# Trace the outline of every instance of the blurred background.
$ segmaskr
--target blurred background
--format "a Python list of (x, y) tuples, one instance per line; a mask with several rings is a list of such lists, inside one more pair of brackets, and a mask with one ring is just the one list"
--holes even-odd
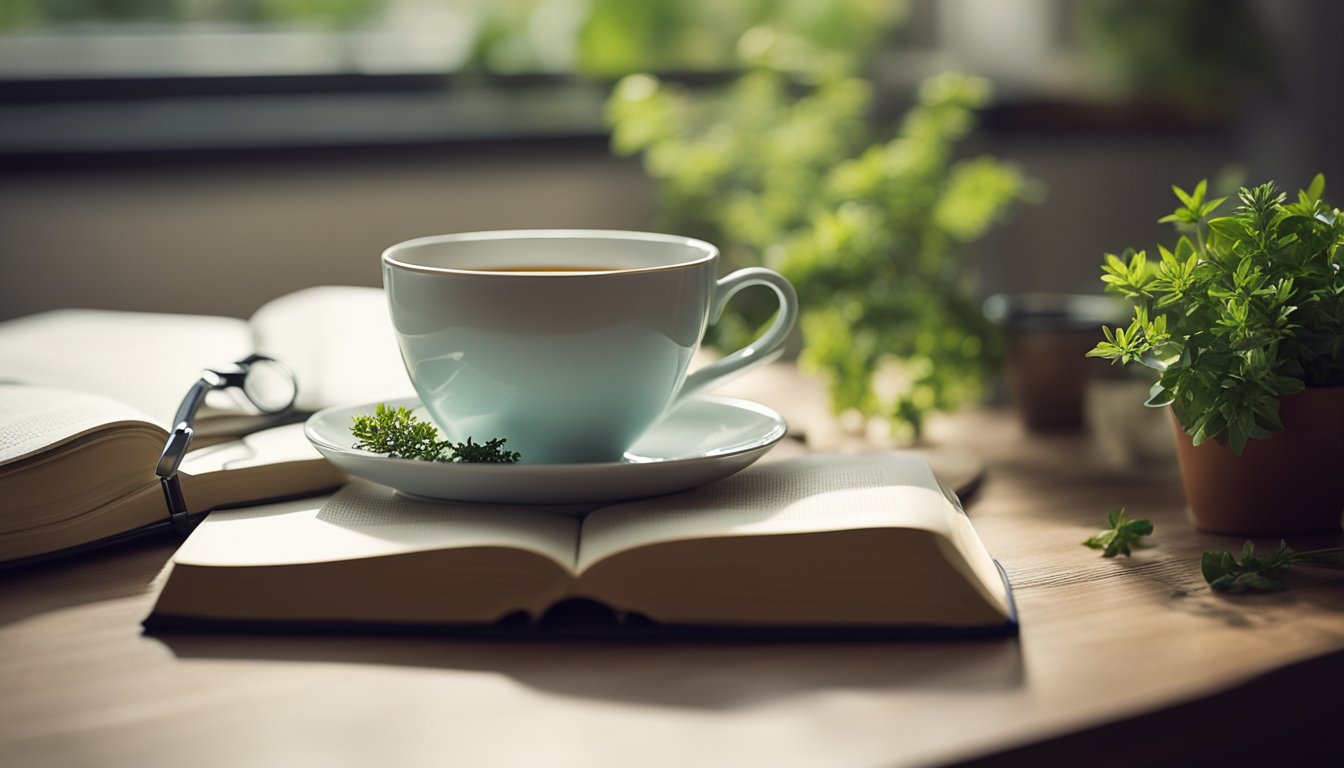
[[(394, 242), (433, 233), (520, 227), (578, 227), (669, 230), (713, 239), (735, 260), (787, 268), (803, 293), (834, 294), (839, 272), (861, 272), (873, 253), (917, 253), (895, 268), (952, 273), (959, 292), (947, 312), (964, 314), (990, 293), (1041, 291), (1098, 294), (1101, 255), (1171, 239), (1157, 219), (1176, 206), (1169, 187), (1207, 179), (1219, 193), (1272, 178), (1294, 191), (1319, 171), (1344, 185), (1344, 109), (1336, 86), (1344, 69), (1339, 12), (1323, 0), (354, 0), (0, 0), (0, 320), (68, 306), (247, 316), (269, 299), (316, 284), (379, 285), (378, 254)], [(843, 316), (813, 319), (819, 338)], [(980, 354), (977, 345), (955, 340), (965, 357)]]
[(974, 247), (985, 290), (1094, 290), (1102, 252), (1153, 244), (1165, 232), (1154, 222), (1172, 206), (1167, 186), (1231, 176), (1301, 187), (1318, 170), (1343, 184), (1340, 16), (1325, 0), (909, 0), (255, 0), (0, 0), (0, 314), (8, 318), (62, 305), (246, 315), (270, 297), (317, 283), (378, 284), (377, 253), (412, 236), (475, 229), (548, 226), (646, 228), (659, 225), (658, 196), (638, 157), (613, 154), (603, 107), (620, 76), (645, 71), (705, 92), (723, 86), (747, 67), (742, 49), (767, 30), (824, 56), (851, 58), (853, 71), (873, 83), (869, 118), (879, 127), (900, 117), (923, 78), (948, 69), (984, 75), (995, 84), (967, 153), (988, 152), (1015, 163), (1039, 184), (1037, 201), (1014, 209)]

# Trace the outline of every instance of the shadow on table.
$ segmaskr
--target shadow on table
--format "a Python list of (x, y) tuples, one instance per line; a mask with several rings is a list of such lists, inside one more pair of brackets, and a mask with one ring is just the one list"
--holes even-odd
[[(1344, 678), (1344, 652), (1336, 651), (1272, 670), (1208, 696), (1082, 729), (987, 756), (953, 764), (958, 768), (1076, 765), (1084, 762), (1090, 768), (1145, 766), (1149, 768), (1187, 768), (1191, 766), (1336, 766), (1344, 749), (1344, 731), (1338, 727), (1338, 681)], [(1101, 748), (1097, 745), (1123, 745), (1123, 748)]]
[(152, 584), (169, 560), (181, 540), (171, 535), (163, 535), (119, 544), (73, 556), (6, 569), (0, 573), (0, 626), (8, 625), (32, 616), (87, 604), (141, 595), (152, 589)]
[(882, 641), (746, 642), (539, 640), (515, 641), (460, 640), (429, 637), (386, 637), (223, 634), (174, 631), (153, 634), (181, 660), (233, 659), (391, 665), (501, 674), (531, 688), (558, 695), (641, 704), (722, 710), (819, 691), (892, 689), (966, 693), (1016, 689), (1023, 685), (1024, 667), (1019, 641), (1015, 638), (935, 641)]

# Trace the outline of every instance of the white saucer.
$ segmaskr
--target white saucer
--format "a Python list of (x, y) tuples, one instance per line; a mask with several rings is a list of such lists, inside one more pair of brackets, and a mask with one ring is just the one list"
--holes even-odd
[[(555, 505), (599, 504), (671, 493), (698, 487), (729, 476), (752, 464), (783, 438), (787, 428), (783, 418), (773, 410), (751, 401), (701, 396), (682, 403), (645, 434), (618, 463), (556, 465), (441, 463), (395, 458), (353, 448), (352, 416), (373, 413), (376, 403), (327, 408), (308, 418), (304, 435), (327, 458), (348, 474), (392, 487), (404, 495), (444, 501)], [(389, 406), (412, 408), (422, 420), (430, 420), (417, 398), (386, 401)]]

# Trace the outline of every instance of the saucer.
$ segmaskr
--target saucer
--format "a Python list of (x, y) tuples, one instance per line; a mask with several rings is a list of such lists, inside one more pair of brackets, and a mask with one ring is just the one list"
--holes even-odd
[[(672, 493), (695, 488), (727, 477), (751, 465), (784, 437), (787, 427), (782, 417), (771, 408), (746, 400), (701, 396), (681, 403), (652, 428), (626, 453), (622, 462), (550, 465), (445, 463), (395, 458), (354, 448), (351, 424), (354, 415), (372, 414), (377, 403), (327, 408), (308, 418), (304, 433), (319, 452), (348, 474), (392, 487), (404, 495), (439, 501), (553, 505), (599, 504)], [(422, 420), (430, 420), (417, 398), (387, 400), (389, 407), (407, 406)]]

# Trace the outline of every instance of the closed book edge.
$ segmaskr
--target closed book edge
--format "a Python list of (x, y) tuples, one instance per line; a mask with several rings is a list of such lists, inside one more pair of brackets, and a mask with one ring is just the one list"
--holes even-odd
[(656, 622), (636, 613), (618, 615), (605, 606), (588, 600), (573, 600), (557, 605), (535, 622), (524, 613), (513, 614), (491, 624), (442, 624), (316, 620), (244, 620), (152, 613), (141, 622), (147, 633), (198, 632), (251, 634), (264, 633), (320, 635), (333, 634), (363, 636), (424, 636), (469, 639), (536, 641), (571, 640), (798, 642), (802, 641), (835, 641), (948, 640), (1014, 637), (1019, 634), (1018, 614), (1009, 576), (997, 559), (994, 563), (1008, 597), (1009, 612), (1003, 623), (978, 626), (904, 625), (870, 626), (738, 626), (667, 624)]

